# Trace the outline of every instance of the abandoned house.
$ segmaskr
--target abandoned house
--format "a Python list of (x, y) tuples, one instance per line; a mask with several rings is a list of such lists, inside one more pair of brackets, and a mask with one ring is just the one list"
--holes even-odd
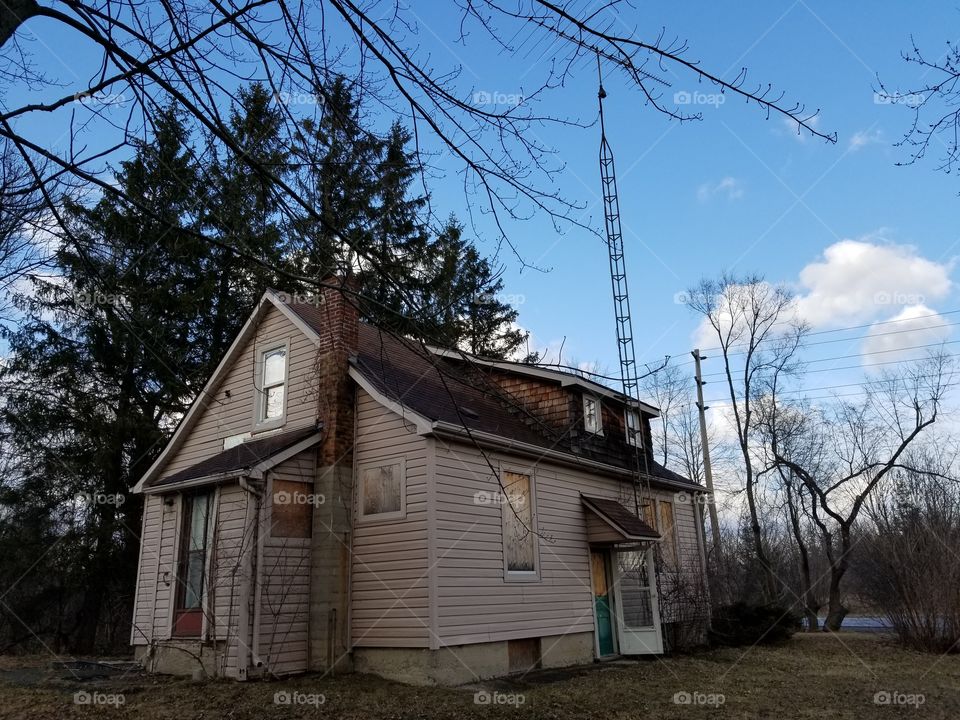
[(541, 667), (557, 667), (622, 655), (661, 653), (680, 638), (700, 637), (705, 628), (704, 549), (700, 500), (705, 489), (653, 461), (650, 425), (658, 410), (577, 375), (532, 365), (473, 358), (388, 335), (361, 320), (353, 302), (335, 288), (314, 299), (293, 299), (268, 290), (152, 467), (134, 488), (145, 499), (131, 644), (148, 670), (246, 679), (316, 670), (362, 671), (417, 684), (453, 684)]

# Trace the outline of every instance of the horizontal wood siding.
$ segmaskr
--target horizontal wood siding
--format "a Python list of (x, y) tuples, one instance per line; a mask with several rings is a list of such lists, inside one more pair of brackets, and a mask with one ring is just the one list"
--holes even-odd
[[(494, 453), (487, 453), (496, 468), (502, 463), (510, 470), (523, 471), (527, 467), (534, 475), (535, 514), (539, 535), (539, 580), (515, 581), (504, 578), (501, 504), (485, 501), (500, 491), (499, 483), (481, 452), (471, 446), (438, 442), (436, 460), (436, 491), (438, 578), (438, 630), (442, 644), (449, 645), (593, 631), (594, 627), (586, 512), (580, 500), (580, 493), (616, 500), (631, 508), (634, 495), (629, 485), (579, 471), (542, 463), (532, 469), (529, 462)], [(675, 503), (675, 513), (680, 531), (680, 555), (688, 561), (699, 558), (690, 504)], [(653, 491), (657, 498), (674, 499), (674, 493)]]
[(178, 514), (180, 507), (179, 500), (167, 505), (162, 497), (158, 499), (160, 503), (160, 525), (159, 552), (157, 557), (156, 590), (156, 600), (153, 604), (153, 637), (157, 639), (166, 639), (170, 637), (171, 630), (172, 608), (176, 586), (176, 561), (175, 557)]
[(364, 390), (357, 390), (357, 436), (355, 459), (358, 466), (373, 461), (404, 457), (406, 472), (406, 515), (404, 519), (383, 521), (354, 519), (351, 576), (351, 628), (353, 644), (360, 647), (429, 647), (430, 636), (427, 545), (427, 515), (426, 440), (410, 431), (411, 427), (397, 415), (379, 405)]
[[(214, 640), (226, 642), (225, 652), (226, 658), (223, 669), (227, 673), (235, 672), (237, 665), (237, 652), (239, 640), (238, 626), (240, 595), (240, 586), (244, 576), (241, 559), (243, 549), (255, 547), (255, 538), (246, 536), (246, 524), (247, 502), (254, 502), (238, 484), (221, 486), (214, 533), (214, 554), (211, 560), (208, 583), (213, 617), (208, 620), (209, 628), (208, 633)], [(253, 616), (252, 598), (248, 609)]]
[[(274, 526), (271, 517), (275, 494), (272, 489), (272, 483), (277, 480), (300, 483), (303, 500), (317, 500), (314, 490), (314, 479), (316, 471), (315, 450), (309, 450), (282, 463), (271, 471), (271, 486), (266, 494), (265, 515), (267, 519), (261, 555), (259, 639), (258, 653), (269, 671), (279, 675), (306, 671), (308, 667), (309, 615), (311, 566), (310, 538), (275, 537), (271, 530)], [(312, 511), (316, 507), (307, 503)]]
[(208, 404), (181, 447), (173, 456), (163, 470), (162, 476), (167, 476), (222, 451), (224, 439), (255, 430), (255, 376), (256, 361), (259, 353), (283, 342), (288, 342), (288, 372), (285, 422), (282, 429), (294, 429), (314, 424), (317, 418), (317, 397), (316, 348), (312, 341), (277, 308), (269, 307), (256, 331), (218, 387), (211, 390), (208, 397), (200, 399)]
[(154, 617), (154, 603), (158, 589), (158, 567), (161, 548), (161, 534), (163, 526), (163, 499), (157, 496), (145, 496), (138, 574), (131, 641), (132, 645), (145, 645), (155, 638)]

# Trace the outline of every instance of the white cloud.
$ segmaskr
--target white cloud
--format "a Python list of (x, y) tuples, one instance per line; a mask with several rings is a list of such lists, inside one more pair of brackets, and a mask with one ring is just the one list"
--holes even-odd
[(727, 200), (734, 200), (742, 198), (744, 194), (742, 183), (732, 176), (727, 176), (715, 183), (704, 183), (699, 186), (697, 192), (697, 197), (700, 202), (706, 202), (715, 196), (720, 195), (725, 196)]
[(914, 246), (890, 244), (869, 239), (843, 240), (828, 247), (820, 259), (805, 266), (800, 273), (798, 311), (814, 327), (853, 324), (873, 320), (892, 308), (919, 305), (943, 298), (950, 292), (952, 263), (940, 263), (921, 257)]
[(938, 344), (947, 339), (952, 332), (948, 322), (944, 317), (922, 304), (907, 306), (889, 321), (876, 323), (869, 330), (861, 348), (864, 365), (923, 358), (932, 348), (923, 348), (919, 346)]
[(848, 144), (849, 151), (853, 152), (872, 144), (877, 144), (882, 142), (882, 132), (879, 128), (873, 131), (867, 130), (857, 131), (852, 135)]

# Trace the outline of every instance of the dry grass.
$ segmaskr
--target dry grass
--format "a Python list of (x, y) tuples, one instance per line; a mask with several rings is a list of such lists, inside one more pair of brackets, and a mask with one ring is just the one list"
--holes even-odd
[[(269, 719), (310, 718), (553, 718), (688, 718), (728, 716), (734, 718), (934, 718), (960, 718), (960, 656), (936, 657), (903, 650), (875, 636), (850, 633), (835, 637), (825, 635), (799, 636), (780, 648), (724, 649), (688, 656), (546, 673), (521, 680), (485, 684), (488, 691), (523, 697), (523, 705), (477, 705), (473, 699), (478, 688), (413, 688), (366, 676), (327, 678), (306, 676), (278, 682), (192, 682), (174, 678), (140, 677), (108, 682), (79, 682), (48, 678), (30, 682), (28, 673), (12, 674), (14, 669), (31, 662), (7, 658), (0, 660), (0, 718), (143, 718), (147, 720), (203, 718)], [(84, 706), (74, 704), (73, 694), (77, 691), (124, 694), (122, 706)], [(321, 693), (326, 699), (321, 706), (274, 704), (275, 692)], [(705, 696), (722, 694), (725, 702), (718, 706), (676, 705), (674, 695), (683, 692)], [(874, 697), (882, 692), (924, 697), (920, 705), (876, 705)]]

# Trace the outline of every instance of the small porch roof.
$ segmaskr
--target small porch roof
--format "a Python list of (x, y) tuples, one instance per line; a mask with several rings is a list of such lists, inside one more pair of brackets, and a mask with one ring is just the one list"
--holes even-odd
[(286, 459), (315, 445), (322, 437), (321, 426), (309, 426), (238, 444), (175, 473), (146, 485), (145, 492), (158, 492), (184, 486), (191, 486), (241, 476), (259, 479), (263, 473)]
[(587, 529), (588, 541), (592, 544), (600, 544), (605, 545), (656, 541), (661, 538), (657, 531), (617, 501), (581, 494), (581, 501), (587, 512)]

